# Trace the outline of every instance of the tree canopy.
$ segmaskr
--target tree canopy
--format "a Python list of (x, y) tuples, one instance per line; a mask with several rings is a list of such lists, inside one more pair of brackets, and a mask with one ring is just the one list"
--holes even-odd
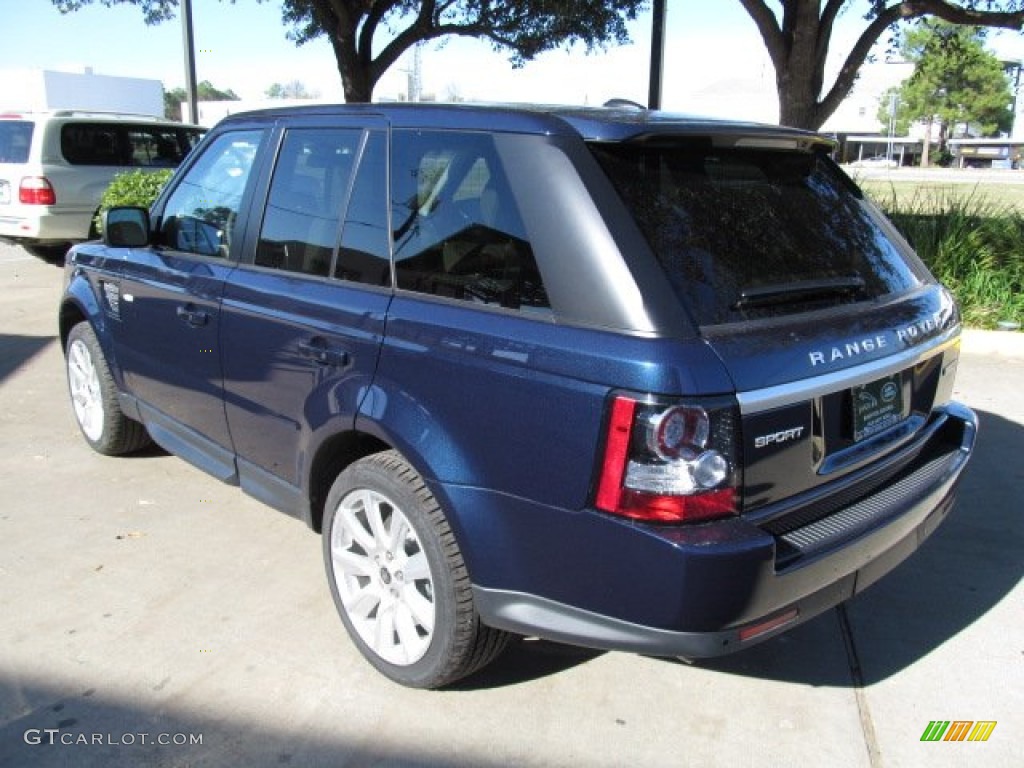
[[(181, 104), (187, 100), (187, 94), (184, 88), (164, 89), (164, 105), (165, 117), (176, 120), (182, 120)], [(240, 97), (230, 89), (222, 90), (215, 87), (208, 81), (204, 80), (197, 84), (197, 101), (237, 101)]]
[[(1009, 129), (1012, 118), (1012, 90), (999, 60), (984, 48), (984, 31), (979, 27), (957, 26), (931, 19), (918, 25), (906, 35), (901, 48), (904, 58), (916, 64), (914, 72), (894, 93), (897, 97), (896, 128), (899, 133), (905, 133), (911, 122), (921, 121), (926, 124), (925, 143), (922, 164), (928, 164), (928, 148), (932, 135), (932, 125), (938, 124), (940, 142), (953, 135), (959, 125), (965, 134), (970, 128), (984, 136)], [(880, 119), (888, 120), (889, 102), (886, 98), (879, 114)]]
[(271, 99), (314, 99), (320, 96), (318, 91), (308, 89), (304, 83), (298, 80), (293, 80), (286, 83), (274, 83), (264, 91), (265, 95)]
[[(509, 52), (513, 65), (520, 65), (544, 51), (579, 42), (591, 49), (629, 40), (625, 22), (634, 19), (646, 0), (282, 0), (283, 20), (289, 27), (288, 37), (300, 45), (324, 36), (331, 43), (347, 101), (369, 101), (377, 81), (405, 52), (418, 43), (454, 35), (488, 40), (496, 50)], [(108, 7), (121, 4), (138, 5), (147, 23), (158, 23), (174, 16), (179, 0), (51, 0), (61, 12), (71, 12), (96, 2)]]
[(887, 34), (892, 35), (895, 44), (906, 23), (929, 17), (944, 20), (950, 24), (1020, 30), (1024, 23), (1024, 0), (965, 0), (958, 2), (943, 0), (870, 0), (861, 33), (830, 85), (825, 82), (825, 66), (836, 22), (841, 14), (855, 10), (853, 0), (776, 0), (777, 11), (765, 0), (738, 0), (756, 25), (775, 68), (780, 107), (780, 124), (817, 130), (851, 92), (861, 67), (867, 60), (874, 45)]

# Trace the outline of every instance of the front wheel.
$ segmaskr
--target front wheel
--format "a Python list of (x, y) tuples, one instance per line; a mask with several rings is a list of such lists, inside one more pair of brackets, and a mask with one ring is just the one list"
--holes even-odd
[(83, 321), (72, 328), (68, 336), (66, 350), (66, 364), (69, 393), (76, 420), (86, 440), (95, 451), (107, 455), (118, 455), (133, 452), (149, 444), (150, 440), (144, 426), (124, 415), (118, 401), (117, 390), (95, 333), (89, 323)]
[(438, 688), (468, 675), (492, 661), (507, 646), (507, 634), (481, 624), (474, 608), (469, 578), (459, 548), (442, 511), (416, 471), (395, 451), (387, 451), (359, 460), (339, 475), (328, 496), (323, 527), (324, 557), (332, 594), (345, 626), (362, 655), (383, 674), (402, 685), (419, 688)]

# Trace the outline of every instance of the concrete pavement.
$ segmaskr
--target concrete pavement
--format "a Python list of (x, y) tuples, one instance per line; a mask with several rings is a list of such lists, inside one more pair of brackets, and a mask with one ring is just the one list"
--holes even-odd
[[(983, 422), (978, 448), (951, 519), (908, 561), (849, 605), (741, 654), (695, 665), (618, 653), (598, 653), (541, 642), (523, 642), (482, 675), (446, 692), (410, 691), (389, 683), (364, 663), (346, 636), (327, 592), (318, 537), (297, 523), (157, 450), (122, 460), (98, 456), (81, 440), (68, 405), (55, 319), (62, 272), (14, 247), (0, 247), (0, 766), (701, 766), (1019, 766), (1024, 764), (1024, 557), (1024, 527), (1020, 498), (1024, 483), (1024, 335), (967, 334), (958, 377), (958, 396), (978, 411)], [(987, 742), (920, 742), (932, 720), (996, 721)]]

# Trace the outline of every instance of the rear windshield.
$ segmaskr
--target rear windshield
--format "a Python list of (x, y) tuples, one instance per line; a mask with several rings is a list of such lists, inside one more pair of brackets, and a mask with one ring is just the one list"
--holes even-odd
[(855, 186), (824, 156), (807, 152), (715, 147), (707, 141), (674, 142), (667, 146), (594, 144), (590, 147), (636, 219), (678, 295), (702, 326), (772, 317), (871, 299), (911, 289), (926, 277), (920, 266), (909, 262), (862, 200)]
[(29, 150), (34, 126), (32, 122), (26, 121), (0, 121), (0, 163), (24, 163), (28, 161)]
[(171, 126), (156, 126), (103, 122), (93, 123), (76, 121), (64, 124), (61, 129), (61, 152), (69, 164), (97, 166), (176, 167), (197, 143), (201, 135), (200, 130)]

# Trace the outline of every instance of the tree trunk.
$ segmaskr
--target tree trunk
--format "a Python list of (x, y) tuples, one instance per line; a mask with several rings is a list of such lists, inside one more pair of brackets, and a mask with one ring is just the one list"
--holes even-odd
[(921, 158), (920, 167), (924, 168), (930, 166), (930, 154), (931, 140), (933, 125), (933, 118), (929, 118), (926, 123), (925, 128), (925, 133), (923, 141), (922, 156)]
[[(376, 81), (371, 74), (372, 61), (365, 61), (358, 49), (357, 27), (362, 17), (359, 13), (346, 13), (339, 15), (325, 13), (324, 15), (330, 22), (320, 22), (324, 28), (331, 30), (327, 36), (333, 48), (338, 70), (342, 83), (345, 101), (349, 103), (367, 103), (371, 101), (373, 89)], [(343, 4), (339, 6), (342, 11), (350, 10)]]
[(786, 71), (777, 77), (777, 88), (779, 100), (779, 121), (780, 125), (809, 130), (818, 130), (826, 118), (819, 118), (817, 100), (810, 92), (810, 76), (805, 65), (798, 63), (793, 67), (792, 62)]
[(369, 103), (372, 99), (373, 88), (367, 68), (356, 65), (347, 68), (339, 67), (343, 86), (344, 98), (347, 103)]

